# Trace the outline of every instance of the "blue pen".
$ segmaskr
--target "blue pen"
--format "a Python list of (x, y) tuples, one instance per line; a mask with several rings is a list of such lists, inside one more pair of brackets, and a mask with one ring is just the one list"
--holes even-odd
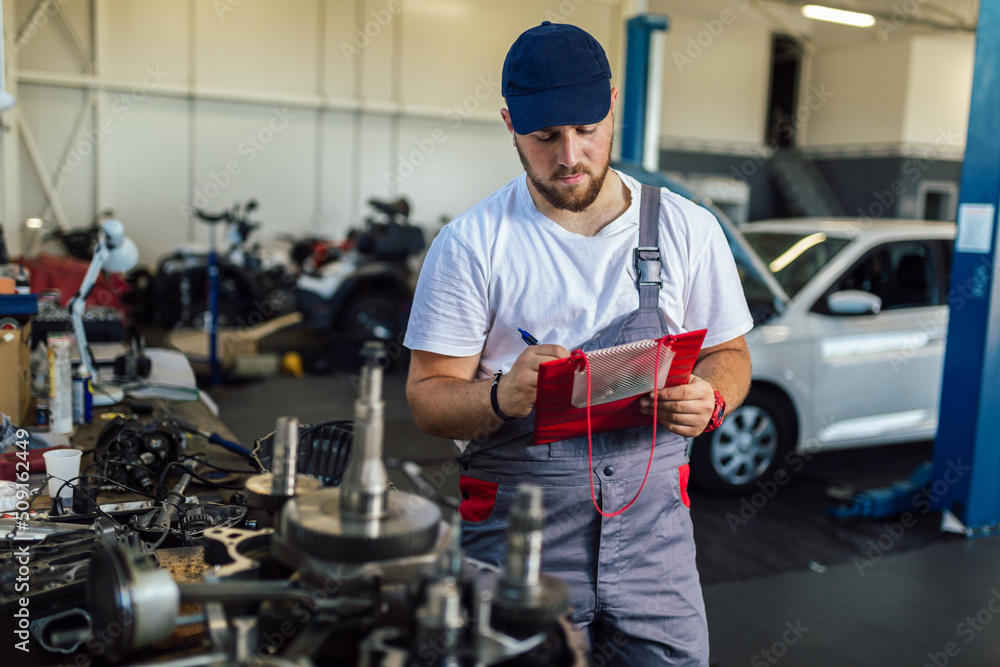
[(535, 345), (539, 344), (539, 341), (526, 331), (520, 328), (516, 329), (520, 332), (522, 338), (527, 345)]

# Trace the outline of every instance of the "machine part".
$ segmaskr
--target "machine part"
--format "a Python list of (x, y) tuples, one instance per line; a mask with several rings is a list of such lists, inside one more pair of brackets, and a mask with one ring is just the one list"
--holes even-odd
[(441, 512), (435, 504), (417, 495), (389, 490), (387, 473), (381, 456), (383, 435), (382, 367), (386, 361), (382, 343), (370, 342), (365, 344), (363, 354), (366, 360), (362, 372), (359, 396), (355, 404), (355, 444), (359, 445), (351, 459), (339, 488), (322, 490), (292, 499), (285, 506), (281, 521), (281, 532), (291, 547), (305, 552), (308, 556), (328, 562), (353, 563), (399, 559), (429, 552), (439, 540)]
[[(170, 535), (188, 544), (200, 544), (206, 530), (213, 528), (224, 528), (233, 526), (242, 522), (248, 511), (246, 507), (235, 505), (225, 505), (213, 503), (199, 503), (196, 498), (194, 502), (185, 502), (176, 508), (177, 519), (173, 521), (167, 530)], [(130, 527), (149, 536), (159, 537), (163, 530), (163, 524), (158, 522), (163, 515), (163, 508), (133, 516), (129, 523)], [(172, 504), (170, 512), (174, 511)]]
[(888, 487), (864, 490), (856, 492), (852, 489), (840, 487), (833, 487), (827, 490), (827, 496), (839, 503), (835, 506), (828, 508), (828, 513), (837, 519), (842, 520), (852, 517), (882, 518), (892, 516), (897, 516), (913, 508), (913, 498), (931, 484), (933, 467), (931, 462), (925, 462), (919, 466), (908, 480), (899, 481)]
[[(462, 609), (460, 588), (453, 577), (446, 577), (430, 584), (425, 591), (425, 602), (416, 612), (416, 626), (414, 650), (417, 655), (410, 658), (421, 664), (432, 664), (444, 667), (458, 667), (459, 641), (466, 629), (467, 615)], [(429, 661), (426, 648), (433, 646), (432, 656)]]
[(382, 371), (386, 358), (382, 343), (367, 341), (361, 354), (365, 361), (362, 369), (359, 395), (355, 403), (355, 430), (354, 447), (358, 450), (345, 471), (341, 489), (340, 511), (345, 517), (375, 523), (387, 514), (388, 476), (382, 458), (382, 450), (384, 419), (384, 402), (382, 398)]
[(507, 534), (505, 566), (497, 587), (492, 611), (494, 626), (516, 637), (523, 638), (544, 630), (569, 611), (569, 588), (562, 580), (541, 573), (542, 540), (545, 518), (541, 487), (524, 483), (518, 488), (510, 514)]
[[(297, 468), (297, 472), (321, 479), (324, 486), (334, 486), (338, 485), (350, 459), (353, 434), (353, 421), (331, 421), (313, 425), (300, 426)], [(255, 441), (251, 461), (260, 471), (268, 471), (272, 469), (273, 449), (275, 434), (272, 433)]]
[(78, 608), (69, 610), (31, 622), (30, 629), (41, 647), (48, 651), (66, 654), (72, 654), (90, 637), (92, 628), (90, 615), (84, 610)]
[(16, 541), (39, 541), (51, 535), (89, 530), (85, 527), (77, 524), (30, 520), (24, 523), (14, 519), (0, 519), (0, 537), (7, 539), (8, 534)]
[(259, 562), (249, 554), (267, 553), (270, 547), (273, 529), (253, 531), (231, 528), (209, 528), (203, 534), (209, 541), (206, 546), (205, 559), (208, 564), (216, 566), (214, 576), (221, 579), (246, 576), (256, 572), (259, 567)]
[(107, 631), (106, 654), (113, 662), (140, 647), (145, 647), (169, 637), (175, 626), (180, 604), (179, 589), (168, 571), (159, 569), (149, 557), (136, 555), (119, 547), (97, 547), (90, 561), (90, 576), (87, 583), (87, 606), (93, 615), (94, 626), (100, 628), (121, 628), (120, 634)]
[[(272, 513), (282, 508), (285, 503), (291, 496), (279, 494), (275, 491), (276, 479), (271, 473), (262, 473), (251, 477), (246, 480), (247, 501), (252, 508), (259, 509)], [(306, 475), (298, 474), (293, 486), (299, 494), (306, 494), (322, 489), (322, 480)]]
[(297, 418), (290, 416), (278, 417), (275, 432), (272, 461), (272, 494), (279, 497), (290, 497), (296, 495), (296, 479), (299, 438), (299, 426)]
[(292, 548), (297, 549), (314, 558), (328, 562), (357, 563), (404, 558), (426, 553), (434, 547), (439, 537), (440, 510), (435, 504), (419, 496), (395, 491), (389, 493), (385, 515), (378, 521), (355, 520), (341, 512), (341, 489), (324, 489), (319, 491), (289, 500), (282, 513), (280, 531)]

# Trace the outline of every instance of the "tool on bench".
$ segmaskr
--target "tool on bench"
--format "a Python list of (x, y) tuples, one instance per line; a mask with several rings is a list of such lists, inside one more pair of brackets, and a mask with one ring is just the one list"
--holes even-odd
[(236, 454), (249, 458), (251, 454), (250, 451), (236, 443), (222, 437), (217, 433), (198, 428), (193, 424), (175, 417), (170, 417), (180, 429), (195, 434), (203, 436), (209, 443), (219, 445)]

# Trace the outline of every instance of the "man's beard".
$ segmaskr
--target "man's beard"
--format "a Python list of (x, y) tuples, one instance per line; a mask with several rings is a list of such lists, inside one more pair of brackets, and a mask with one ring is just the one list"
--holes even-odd
[(558, 170), (552, 174), (551, 180), (583, 173), (590, 176), (589, 185), (584, 189), (560, 189), (547, 185), (543, 180), (530, 166), (516, 139), (515, 144), (520, 160), (525, 171), (535, 188), (549, 204), (558, 210), (563, 210), (573, 212), (580, 212), (586, 210), (596, 199), (600, 193), (609, 168), (613, 142), (613, 138), (609, 145), (601, 173), (597, 175), (587, 166), (579, 164), (572, 168), (560, 166)]

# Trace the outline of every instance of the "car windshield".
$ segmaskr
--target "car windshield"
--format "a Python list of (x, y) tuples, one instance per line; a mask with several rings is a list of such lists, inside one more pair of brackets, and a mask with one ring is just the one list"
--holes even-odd
[(742, 231), (746, 240), (763, 261), (790, 297), (794, 296), (838, 254), (851, 240), (828, 236), (822, 232), (811, 233), (755, 231), (751, 230)]

